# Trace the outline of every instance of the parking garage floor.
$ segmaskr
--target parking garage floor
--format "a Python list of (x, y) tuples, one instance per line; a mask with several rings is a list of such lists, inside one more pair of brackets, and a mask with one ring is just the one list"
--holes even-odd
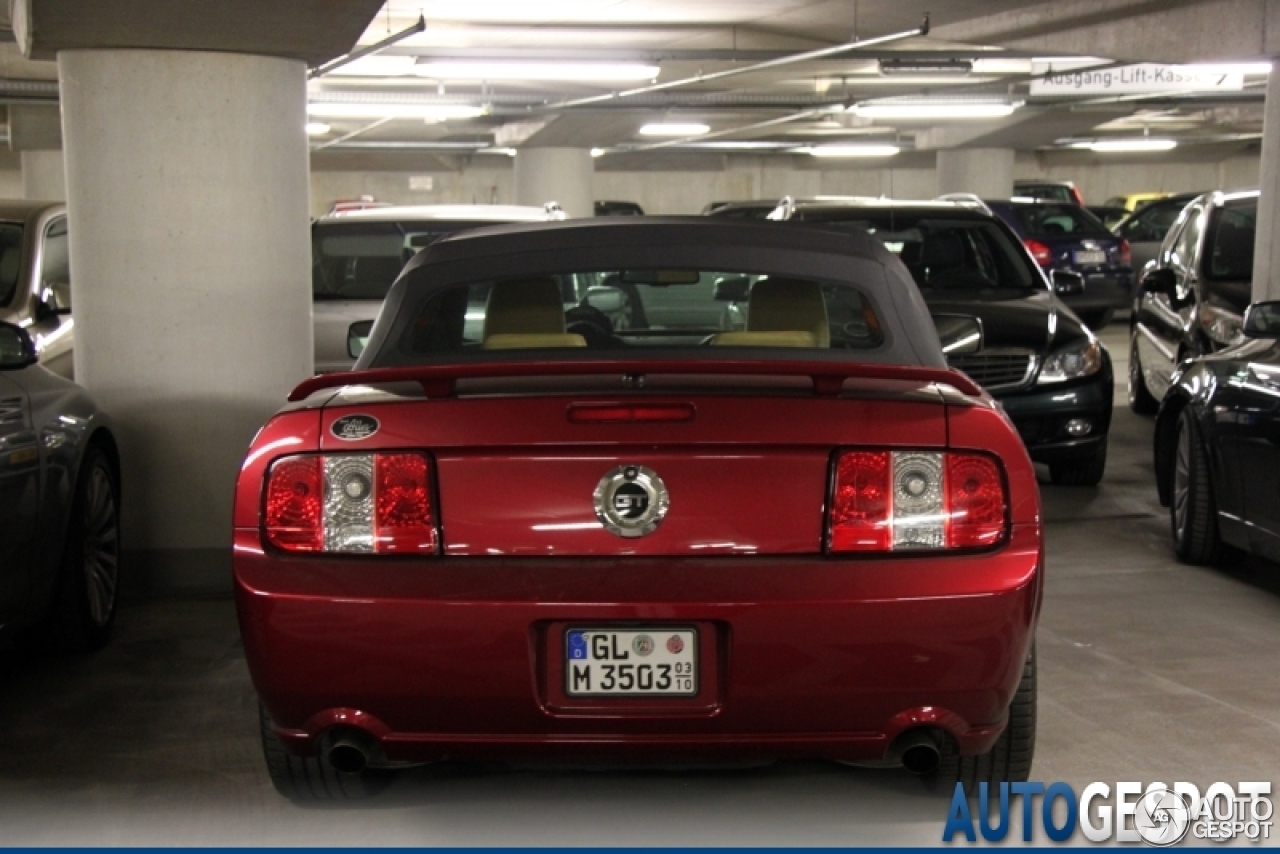
[[(275, 795), (264, 771), (257, 738), (254, 696), (240, 648), (233, 604), (228, 597), (135, 602), (120, 611), (114, 644), (92, 658), (31, 657), (0, 650), (0, 825), (5, 845), (288, 844), (313, 845), (783, 845), (938, 844), (947, 806), (904, 772), (857, 769), (816, 762), (714, 770), (637, 770), (445, 765), (411, 772), (380, 799), (354, 808), (299, 808)], [(1040, 630), (1040, 721), (1033, 779), (1070, 782), (1078, 794), (1088, 782), (1188, 780), (1203, 788), (1213, 781), (1269, 780), (1280, 789), (1280, 684), (1273, 661), (1280, 644), (1280, 567), (1255, 560), (1233, 570), (1189, 568), (1173, 560), (1166, 514), (1156, 501), (1150, 459), (1151, 422), (1125, 409), (1120, 381), (1107, 477), (1098, 490), (1042, 486), (1048, 529), (1048, 584)], [(1102, 335), (1125, 377), (1126, 329), (1115, 324)]]

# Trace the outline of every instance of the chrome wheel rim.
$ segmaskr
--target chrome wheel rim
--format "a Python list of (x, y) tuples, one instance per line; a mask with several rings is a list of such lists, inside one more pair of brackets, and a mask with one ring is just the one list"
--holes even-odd
[(1190, 461), (1191, 451), (1189, 430), (1183, 425), (1179, 423), (1175, 454), (1173, 493), (1173, 509), (1175, 530), (1179, 539), (1184, 538), (1189, 512), (1189, 496), (1191, 475), (1190, 470)]
[(82, 560), (86, 584), (89, 615), (94, 625), (99, 628), (107, 625), (113, 611), (117, 592), (119, 547), (118, 538), (118, 516), (114, 491), (109, 474), (102, 466), (95, 466), (89, 473), (84, 497), (82, 523), (83, 536), (82, 547)]

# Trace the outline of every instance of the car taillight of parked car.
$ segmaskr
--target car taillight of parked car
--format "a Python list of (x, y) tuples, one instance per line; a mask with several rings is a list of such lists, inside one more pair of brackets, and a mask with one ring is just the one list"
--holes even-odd
[(424, 454), (399, 452), (368, 454), (310, 454), (289, 456), (274, 461), (267, 476), (264, 522), (266, 540), (279, 549), (296, 552), (361, 553), (429, 555), (438, 552), (438, 541), (431, 496), (431, 463)]
[(1028, 239), (1023, 241), (1025, 246), (1029, 250), (1037, 264), (1043, 267), (1049, 266), (1052, 261), (1052, 252), (1049, 247), (1045, 244), (1033, 239)]
[(833, 553), (912, 551), (924, 549), (967, 549), (993, 546), (1004, 540), (1008, 530), (1008, 500), (1000, 467), (996, 459), (976, 453), (892, 450), (848, 450), (837, 456), (829, 523), (828, 550)]
[(1119, 264), (1123, 266), (1131, 266), (1132, 257), (1130, 243), (1126, 240), (1121, 238), (1118, 251), (1118, 256)]

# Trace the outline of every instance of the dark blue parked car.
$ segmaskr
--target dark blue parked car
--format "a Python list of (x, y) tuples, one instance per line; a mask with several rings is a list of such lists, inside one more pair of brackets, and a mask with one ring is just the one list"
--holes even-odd
[(1078, 290), (1078, 284), (1058, 286), (1059, 295), (1090, 327), (1099, 328), (1109, 321), (1115, 309), (1128, 307), (1132, 299), (1132, 272), (1129, 243), (1108, 230), (1099, 219), (1078, 205), (1057, 201), (1005, 200), (986, 202), (987, 206), (1017, 233), (1040, 266), (1047, 271), (1064, 268), (1083, 275), (1083, 288)]

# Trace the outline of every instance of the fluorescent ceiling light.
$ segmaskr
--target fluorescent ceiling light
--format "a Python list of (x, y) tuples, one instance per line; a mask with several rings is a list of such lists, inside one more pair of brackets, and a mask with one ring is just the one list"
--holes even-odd
[(948, 58), (891, 58), (879, 60), (879, 71), (881, 75), (916, 74), (935, 74), (966, 75), (973, 71), (973, 61)]
[(421, 119), (429, 122), (473, 118), (483, 115), (486, 111), (481, 107), (459, 104), (372, 103), (352, 102), (319, 102), (309, 102), (307, 108), (309, 115), (322, 118), (354, 118), (371, 119), (394, 118)]
[(672, 137), (695, 136), (707, 133), (710, 129), (708, 125), (702, 123), (686, 122), (665, 122), (646, 124), (640, 128), (639, 133), (645, 136), (668, 136)]
[(605, 148), (596, 147), (589, 150), (591, 157), (596, 158), (600, 157), (607, 153)]
[(420, 61), (412, 71), (419, 76), (436, 79), (494, 80), (534, 80), (579, 82), (583, 83), (602, 82), (645, 81), (655, 79), (661, 70), (657, 65), (619, 62), (564, 62), (497, 60), (446, 60)]
[(954, 101), (937, 100), (895, 101), (885, 100), (866, 102), (851, 106), (848, 110), (859, 116), (876, 119), (968, 119), (999, 118), (1011, 115), (1022, 104), (1007, 102)]
[(328, 73), (332, 76), (352, 76), (391, 77), (412, 75), (417, 58), (413, 56), (379, 55), (369, 55), (353, 61)]
[(329, 124), (322, 122), (306, 122), (305, 129), (308, 136), (320, 136), (328, 133), (332, 129)]
[(797, 149), (798, 153), (803, 153), (818, 157), (884, 157), (896, 155), (900, 152), (900, 148), (892, 144), (887, 144), (865, 143), (867, 144), (833, 144), (808, 147)]
[(517, 157), (517, 149), (509, 147), (495, 147), (491, 148), (483, 148), (476, 151), (477, 154), (482, 154), (505, 155), (511, 157)]
[(1080, 146), (1101, 153), (1152, 152), (1168, 151), (1176, 147), (1178, 143), (1172, 139), (1149, 137), (1135, 137), (1137, 138), (1097, 140), (1085, 143)]

